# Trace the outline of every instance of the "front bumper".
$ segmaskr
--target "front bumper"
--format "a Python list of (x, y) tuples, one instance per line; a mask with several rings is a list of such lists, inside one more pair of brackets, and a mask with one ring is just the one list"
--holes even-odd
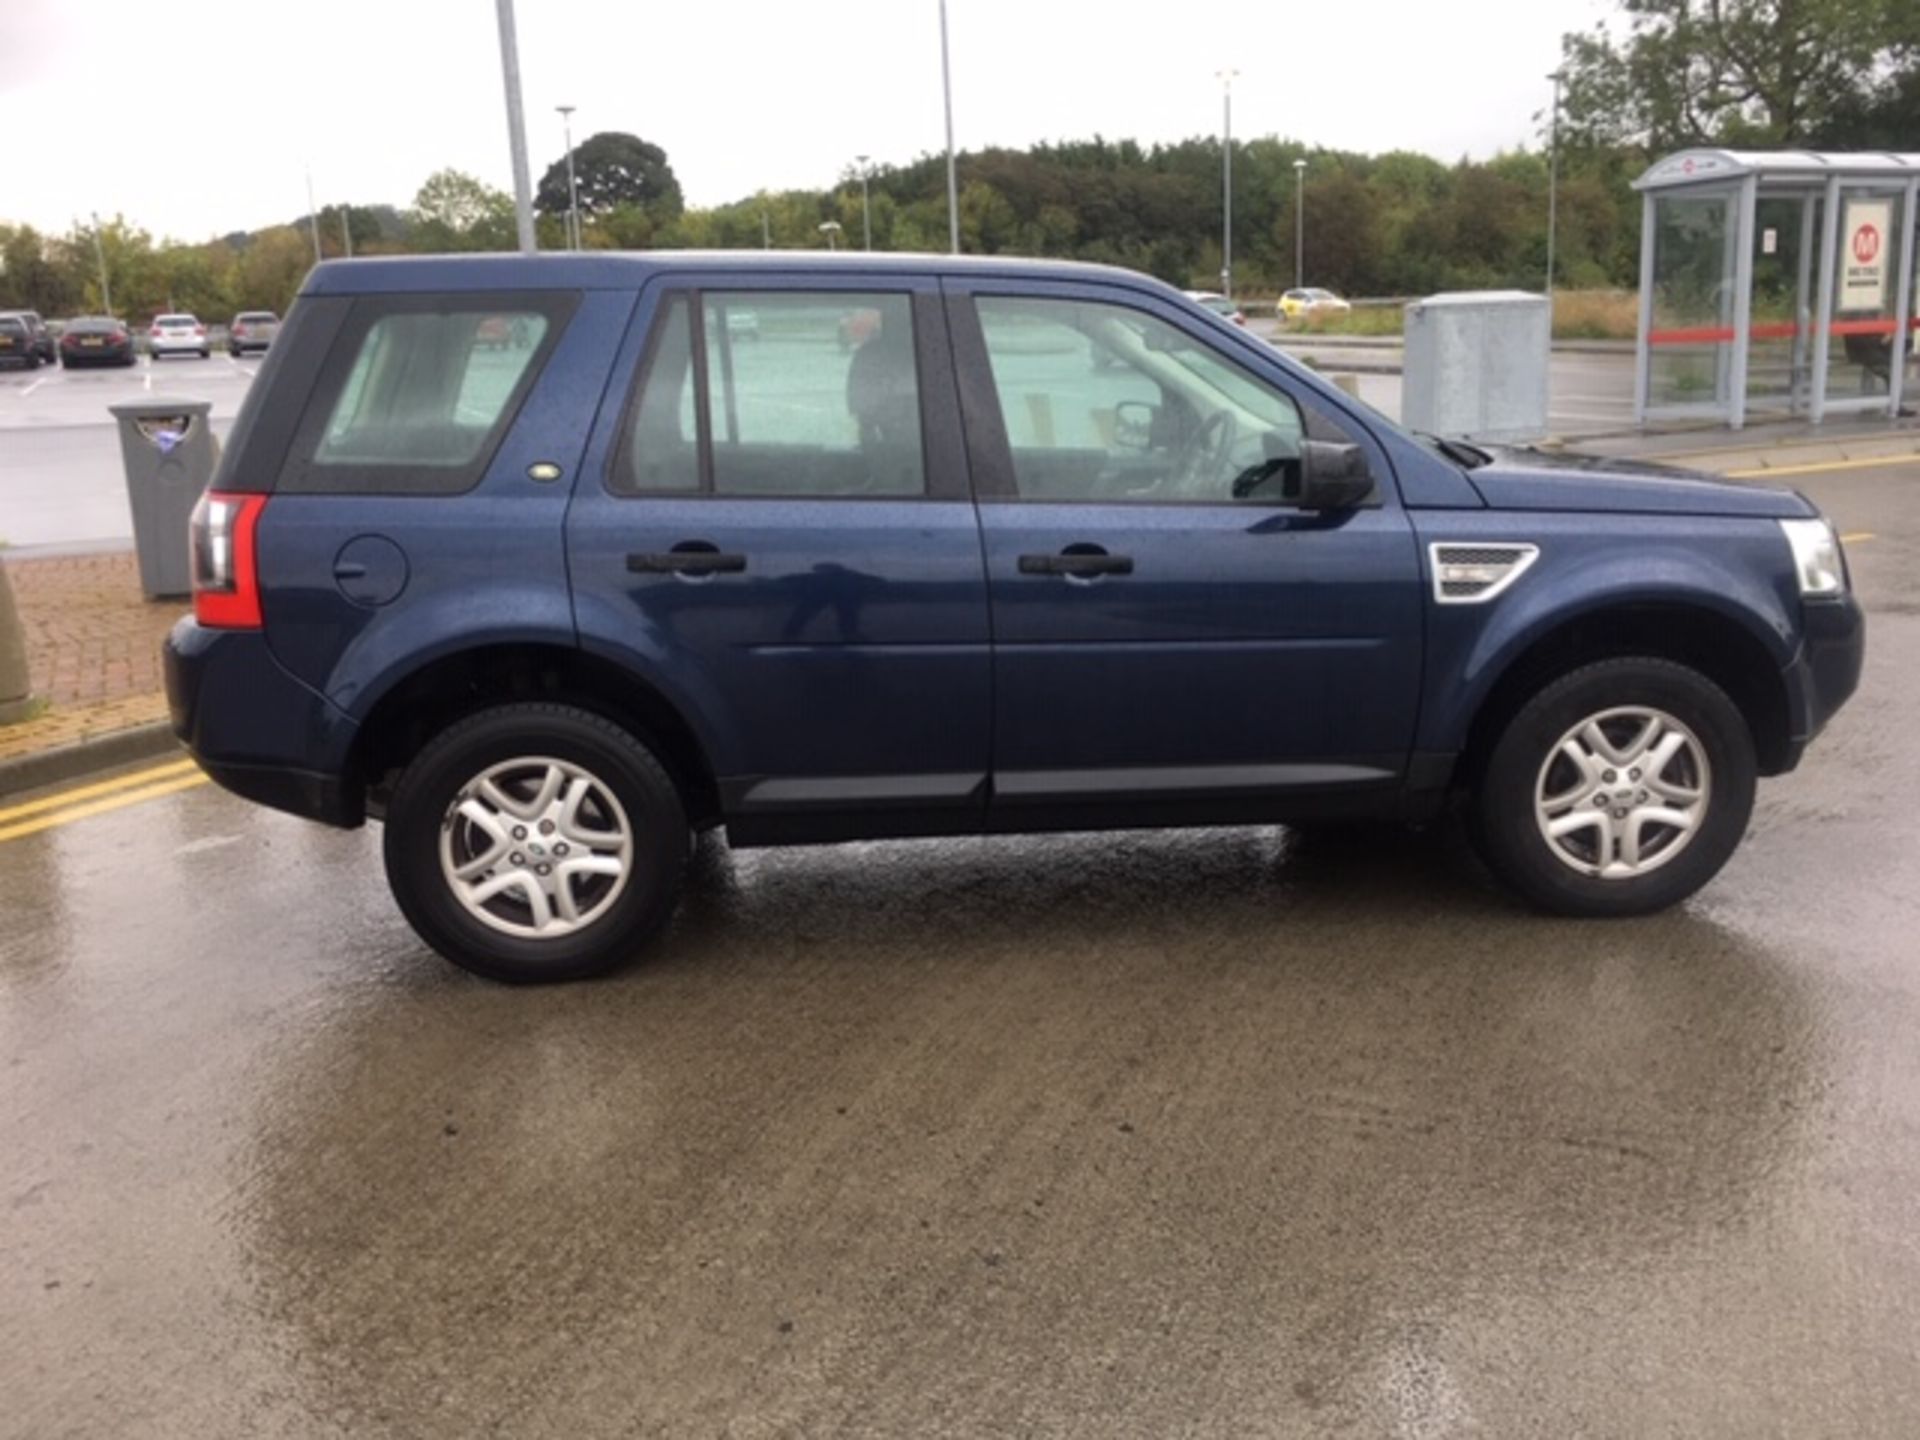
[(1788, 752), (1784, 769), (1793, 769), (1809, 743), (1856, 690), (1863, 669), (1865, 641), (1865, 616), (1851, 592), (1832, 600), (1808, 600), (1803, 603), (1803, 639), (1799, 650), (1784, 672), (1789, 704)]
[(355, 726), (346, 715), (280, 665), (260, 632), (210, 629), (187, 617), (178, 622), (163, 646), (165, 680), (173, 732), (213, 780), (244, 798), (315, 821), (348, 829), (365, 820), (364, 787), (354, 782), (349, 763)]

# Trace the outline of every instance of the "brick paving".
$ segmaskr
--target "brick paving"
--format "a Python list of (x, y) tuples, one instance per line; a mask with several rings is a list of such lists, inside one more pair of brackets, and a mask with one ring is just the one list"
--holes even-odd
[(6, 561), (27, 641), (29, 669), (35, 694), (46, 702), (46, 710), (27, 722), (0, 729), (0, 762), (165, 718), (160, 646), (165, 634), (188, 607), (181, 601), (148, 602), (142, 597), (135, 555), (129, 552)]

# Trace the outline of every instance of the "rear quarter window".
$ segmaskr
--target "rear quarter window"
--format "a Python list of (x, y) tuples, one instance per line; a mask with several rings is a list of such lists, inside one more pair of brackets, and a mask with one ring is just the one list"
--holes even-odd
[(382, 296), (357, 298), (329, 349), (276, 488), (295, 493), (448, 494), (476, 485), (576, 307), (577, 294), (539, 292), (513, 295)]

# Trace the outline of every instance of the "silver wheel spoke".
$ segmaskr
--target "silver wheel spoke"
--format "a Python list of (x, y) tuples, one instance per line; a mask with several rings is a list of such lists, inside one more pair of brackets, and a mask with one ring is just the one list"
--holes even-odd
[[(1653, 716), (1648, 719), (1644, 728), (1623, 754), (1623, 759), (1628, 765), (1642, 759), (1657, 742), (1661, 742), (1665, 728), (1659, 716)], [(1684, 744), (1684, 737), (1668, 736), (1677, 740)]]
[(527, 817), (528, 812), (524, 803), (507, 793), (492, 778), (482, 780), (476, 788), (476, 793), (489, 805), (499, 812), (523, 819)]
[(1610, 818), (1604, 810), (1586, 809), (1558, 817), (1547, 826), (1549, 837), (1558, 838), (1584, 830), (1598, 827), (1603, 830), (1608, 826)]
[(1677, 732), (1668, 732), (1645, 757), (1644, 775), (1648, 777), (1659, 777), (1687, 743), (1687, 737)]
[(1677, 784), (1657, 776), (1649, 776), (1642, 783), (1653, 794), (1675, 805), (1688, 806), (1695, 804), (1702, 798), (1702, 792), (1697, 788)]
[(527, 814), (537, 816), (546, 811), (558, 796), (566, 780), (565, 772), (556, 764), (549, 766), (536, 794), (527, 806)]
[(1613, 765), (1625, 764), (1625, 756), (1616, 749), (1596, 720), (1587, 723), (1580, 733), (1580, 737), (1591, 752)]
[(1615, 822), (1613, 827), (1617, 844), (1619, 862), (1630, 869), (1637, 869), (1641, 862), (1641, 840), (1642, 818), (1638, 812), (1630, 812), (1624, 820)]

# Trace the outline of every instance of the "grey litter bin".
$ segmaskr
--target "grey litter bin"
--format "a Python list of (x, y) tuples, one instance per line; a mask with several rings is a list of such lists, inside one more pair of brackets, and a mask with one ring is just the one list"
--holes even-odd
[(108, 406), (117, 420), (143, 592), (150, 599), (185, 596), (191, 591), (191, 560), (188, 531), (192, 510), (211, 479), (220, 451), (210, 424), (210, 401), (155, 400)]

